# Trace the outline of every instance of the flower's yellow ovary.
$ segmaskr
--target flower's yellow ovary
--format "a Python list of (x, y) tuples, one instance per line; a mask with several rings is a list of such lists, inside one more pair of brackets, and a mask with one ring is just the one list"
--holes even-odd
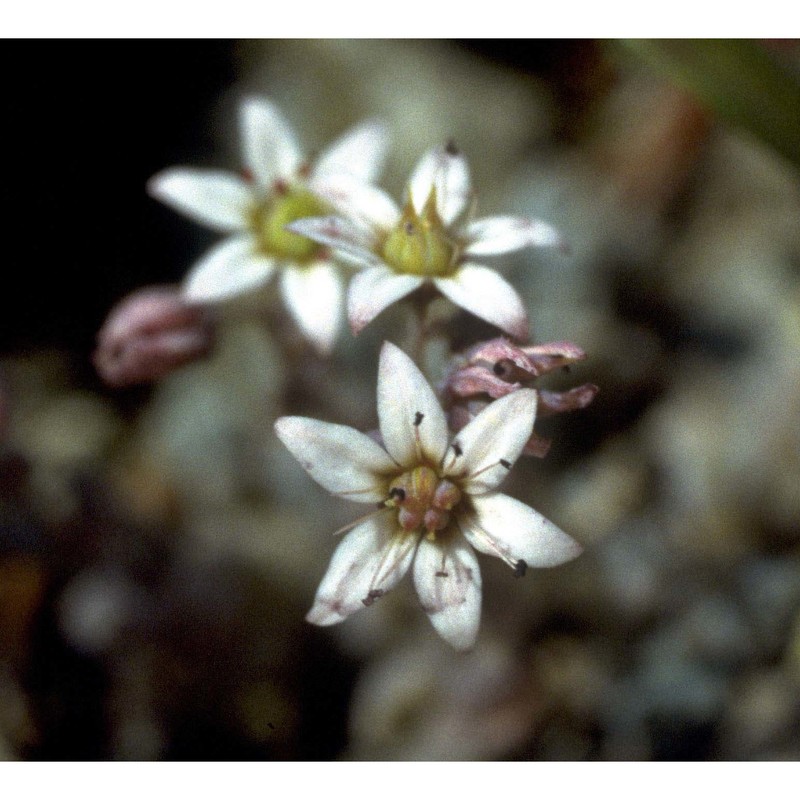
[(396, 272), (415, 275), (444, 277), (454, 274), (458, 263), (458, 245), (449, 235), (436, 207), (436, 190), (433, 186), (420, 215), (416, 212), (410, 196), (396, 225), (388, 235), (383, 245), (382, 255), (385, 260)]
[(322, 248), (319, 244), (304, 236), (285, 230), (287, 224), (300, 219), (323, 215), (329, 210), (320, 200), (307, 190), (299, 187), (278, 188), (263, 202), (255, 206), (251, 212), (250, 225), (257, 239), (259, 248), (265, 255), (288, 259), (300, 263), (308, 263), (316, 257)]

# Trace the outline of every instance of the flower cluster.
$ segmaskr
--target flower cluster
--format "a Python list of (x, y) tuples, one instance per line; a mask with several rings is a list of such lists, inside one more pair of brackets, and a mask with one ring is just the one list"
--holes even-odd
[[(529, 337), (526, 307), (513, 287), (481, 259), (529, 247), (565, 246), (557, 230), (541, 220), (510, 215), (475, 218), (476, 203), (466, 158), (452, 143), (427, 151), (411, 174), (401, 205), (374, 184), (385, 155), (387, 132), (379, 122), (369, 121), (347, 133), (312, 162), (304, 160), (296, 135), (278, 109), (265, 99), (245, 99), (239, 117), (244, 173), (175, 167), (150, 179), (149, 194), (189, 217), (227, 235), (191, 268), (180, 290), (147, 290), (122, 303), (102, 329), (95, 363), (107, 381), (117, 386), (153, 379), (209, 351), (213, 341), (213, 322), (227, 299), (261, 288), (277, 272), (282, 299), (299, 332), (324, 356), (333, 348), (345, 307), (353, 334), (357, 334), (391, 304), (416, 295), (419, 327), (415, 352), (422, 359), (428, 333), (427, 302), (438, 294), (523, 343)], [(379, 433), (374, 437), (344, 426), (292, 415), (277, 419), (274, 432), (312, 478), (335, 495), (378, 507), (346, 528), (306, 619), (317, 625), (334, 625), (388, 593), (410, 569), (421, 604), (438, 633), (456, 649), (468, 649), (475, 641), (480, 623), (481, 577), (475, 550), (501, 558), (521, 577), (529, 567), (557, 566), (579, 555), (581, 546), (538, 512), (496, 490), (520, 455), (544, 455), (549, 444), (532, 431), (537, 410), (552, 413), (586, 407), (598, 390), (591, 383), (560, 393), (531, 387), (536, 378), (585, 357), (584, 351), (568, 342), (528, 345), (502, 338), (480, 343), (452, 361), (437, 394), (407, 353), (387, 341), (381, 349), (377, 390)], [(347, 285), (343, 268), (355, 269)]]

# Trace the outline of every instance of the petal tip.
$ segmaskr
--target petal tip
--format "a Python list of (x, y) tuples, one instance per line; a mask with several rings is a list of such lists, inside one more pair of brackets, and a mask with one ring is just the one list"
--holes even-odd
[(331, 607), (329, 603), (321, 601), (317, 601), (309, 612), (305, 615), (305, 620), (309, 623), (317, 626), (324, 627), (330, 626), (341, 622), (344, 618), (334, 610)]

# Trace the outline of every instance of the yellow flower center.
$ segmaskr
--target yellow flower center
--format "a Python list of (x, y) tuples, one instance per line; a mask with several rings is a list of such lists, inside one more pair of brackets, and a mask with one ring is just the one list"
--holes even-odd
[(382, 249), (382, 257), (396, 272), (415, 275), (443, 277), (454, 274), (458, 262), (459, 250), (457, 242), (449, 236), (447, 230), (436, 209), (436, 191), (433, 187), (420, 214), (417, 214), (410, 197), (403, 210), (400, 220), (384, 241)]
[(320, 245), (304, 236), (285, 230), (284, 226), (298, 219), (325, 215), (329, 210), (324, 203), (311, 193), (302, 187), (288, 186), (278, 183), (274, 190), (265, 200), (254, 207), (251, 213), (250, 225), (257, 238), (260, 251), (266, 255), (287, 259), (303, 264), (310, 262), (322, 249)]
[(424, 528), (429, 538), (433, 539), (437, 532), (444, 530), (448, 526), (450, 519), (450, 511), (461, 501), (461, 492), (455, 484), (443, 478), (431, 467), (422, 465), (403, 473), (393, 480), (389, 487), (389, 499), (385, 502), (388, 507), (398, 509), (398, 520), (402, 529), (409, 533)]

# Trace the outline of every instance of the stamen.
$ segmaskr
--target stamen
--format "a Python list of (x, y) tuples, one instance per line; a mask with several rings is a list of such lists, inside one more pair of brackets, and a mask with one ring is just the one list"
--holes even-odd
[(368, 488), (359, 489), (338, 491), (333, 493), (336, 496), (344, 497), (348, 497), (352, 495), (358, 495), (375, 492), (375, 487), (370, 487)]
[(350, 530), (358, 525), (387, 510), (383, 503), (381, 503), (378, 509), (362, 516), (334, 531), (333, 536), (337, 536)]
[(416, 457), (418, 462), (423, 461), (423, 450), (420, 436), (419, 427), (425, 415), (422, 412), (416, 411), (413, 423), (414, 427), (415, 439)]
[[(520, 564), (525, 564), (525, 569), (528, 565), (522, 560), (517, 560), (513, 559), (497, 545), (495, 541), (474, 517), (466, 513), (462, 513), (462, 517), (469, 525), (473, 532), (479, 536), (499, 558), (509, 565), (515, 571), (515, 575), (521, 569)], [(458, 519), (456, 519), (456, 524), (463, 535), (463, 530)]]
[[(458, 442), (454, 441), (445, 452), (439, 467), (446, 473), (449, 473), (453, 468), (457, 459), (463, 455), (463, 450)], [(444, 463), (450, 450), (452, 450), (454, 454), (446, 468)]]
[(526, 573), (527, 569), (527, 562), (523, 559), (519, 559), (516, 564), (514, 570), (514, 574), (516, 578), (524, 577)]
[(472, 474), (467, 477), (471, 481), (485, 472), (498, 466), (503, 466), (506, 470), (510, 470), (512, 466), (511, 462), (505, 459), (499, 459), (498, 461), (487, 465), (483, 468)]

